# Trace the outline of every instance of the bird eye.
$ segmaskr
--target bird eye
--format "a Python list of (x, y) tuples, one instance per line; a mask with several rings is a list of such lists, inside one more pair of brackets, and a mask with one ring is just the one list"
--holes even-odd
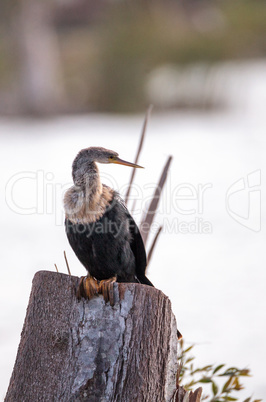
[(110, 155), (108, 159), (110, 161), (108, 162), (114, 163), (116, 161), (117, 157), (114, 155)]

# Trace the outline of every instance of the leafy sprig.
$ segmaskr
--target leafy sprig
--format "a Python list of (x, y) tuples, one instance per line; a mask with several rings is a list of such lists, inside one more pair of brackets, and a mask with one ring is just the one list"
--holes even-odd
[[(179, 378), (179, 384), (183, 386), (188, 391), (193, 390), (195, 385), (201, 385), (206, 394), (201, 399), (211, 402), (240, 401), (238, 392), (244, 389), (242, 382), (241, 384), (242, 377), (251, 377), (250, 370), (246, 368), (242, 369), (235, 367), (228, 367), (227, 369), (225, 364), (220, 364), (216, 366), (212, 364), (200, 368), (196, 368), (194, 363), (195, 357), (189, 354), (195, 345), (190, 346), (185, 348), (183, 339), (180, 343), (179, 368), (178, 376)], [(250, 397), (244, 400), (244, 402), (261, 402), (261, 399), (253, 399)]]

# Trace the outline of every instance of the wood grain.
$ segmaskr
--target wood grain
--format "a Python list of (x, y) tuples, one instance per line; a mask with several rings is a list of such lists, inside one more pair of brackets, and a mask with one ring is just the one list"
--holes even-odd
[(101, 296), (88, 300), (78, 301), (75, 294), (79, 278), (58, 273), (40, 271), (35, 275), (26, 316), (16, 360), (5, 402), (22, 401), (108, 401), (139, 402), (170, 401), (174, 394), (177, 368), (177, 330), (169, 299), (159, 290), (144, 285), (129, 283), (115, 284), (115, 305), (106, 304)]

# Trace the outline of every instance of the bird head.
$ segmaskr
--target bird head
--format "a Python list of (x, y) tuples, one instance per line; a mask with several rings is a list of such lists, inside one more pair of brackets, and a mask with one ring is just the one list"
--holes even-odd
[(100, 147), (88, 147), (90, 148), (83, 149), (79, 152), (74, 161), (72, 167), (72, 171), (74, 182), (76, 178), (84, 175), (91, 170), (93, 170), (93, 166), (94, 162), (106, 164), (110, 163), (119, 164), (136, 168), (142, 168), (142, 166), (120, 159), (117, 152)]
[(112, 163), (119, 164), (136, 168), (142, 168), (142, 166), (120, 159), (118, 154), (117, 152), (100, 147), (90, 147), (80, 151), (74, 161), (73, 166), (74, 164), (78, 167), (86, 163), (86, 164), (94, 162), (103, 163), (103, 164)]

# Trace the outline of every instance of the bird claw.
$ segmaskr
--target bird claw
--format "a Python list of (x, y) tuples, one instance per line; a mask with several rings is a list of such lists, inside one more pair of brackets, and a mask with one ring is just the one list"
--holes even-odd
[(103, 280), (99, 282), (92, 277), (87, 276), (80, 278), (78, 286), (76, 295), (79, 300), (83, 297), (88, 299), (92, 299), (96, 295), (102, 294), (106, 303), (109, 301), (111, 306), (114, 306), (115, 303), (114, 298), (114, 282), (116, 282), (116, 277), (111, 278), (107, 280)]
[(76, 295), (79, 300), (83, 297), (89, 299), (89, 300), (93, 298), (94, 296), (98, 294), (98, 282), (93, 278), (89, 276), (85, 276), (87, 277), (82, 277), (80, 278), (78, 286)]
[(98, 293), (103, 295), (105, 302), (106, 302), (110, 301), (110, 305), (113, 306), (114, 306), (115, 303), (114, 298), (114, 284), (116, 281), (116, 277), (114, 277), (107, 280), (101, 280), (98, 286)]

